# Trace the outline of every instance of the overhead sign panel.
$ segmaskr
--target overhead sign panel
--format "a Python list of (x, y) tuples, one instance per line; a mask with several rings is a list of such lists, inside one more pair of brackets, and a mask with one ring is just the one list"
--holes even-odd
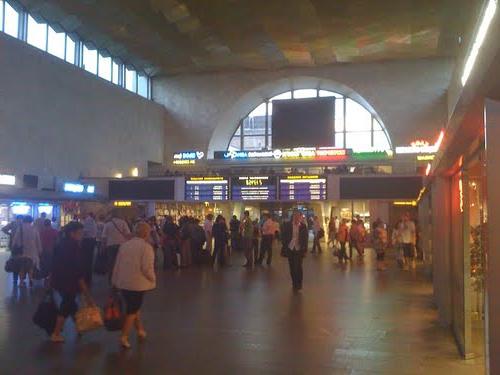
[(326, 178), (318, 175), (288, 175), (290, 176), (281, 177), (279, 185), (280, 196), (280, 200), (285, 201), (289, 201), (298, 200), (302, 201), (321, 200), (327, 200), (327, 185)]
[(185, 180), (185, 201), (227, 201), (229, 198), (229, 183), (227, 178), (218, 176), (205, 176), (201, 177), (190, 177)]
[(261, 200), (268, 201), (277, 200), (277, 176), (240, 176), (238, 177), (233, 177), (231, 182), (232, 188), (232, 200), (237, 201), (263, 201)]

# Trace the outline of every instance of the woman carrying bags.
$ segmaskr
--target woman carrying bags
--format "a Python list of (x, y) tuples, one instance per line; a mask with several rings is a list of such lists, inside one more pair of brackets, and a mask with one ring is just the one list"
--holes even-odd
[(114, 287), (120, 290), (125, 302), (125, 306), (126, 314), (121, 334), (120, 341), (121, 346), (125, 348), (130, 349), (129, 336), (133, 325), (136, 329), (138, 337), (142, 339), (146, 338), (146, 333), (140, 318), (140, 310), (142, 306), (145, 291), (154, 289), (156, 285), (156, 277), (154, 267), (154, 251), (148, 240), (151, 230), (150, 226), (144, 222), (139, 222), (135, 228), (135, 237), (121, 245), (116, 260), (112, 276), (112, 283)]

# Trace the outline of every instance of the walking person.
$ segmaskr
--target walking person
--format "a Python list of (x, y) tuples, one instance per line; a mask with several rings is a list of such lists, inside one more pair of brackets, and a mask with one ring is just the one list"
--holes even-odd
[(83, 237), (81, 246), (82, 248), (82, 258), (84, 274), (86, 284), (90, 289), (92, 282), (93, 266), (94, 254), (97, 242), (98, 229), (96, 220), (95, 219), (95, 215), (90, 211), (85, 217), (82, 222), (83, 228)]
[(214, 265), (217, 259), (220, 266), (224, 266), (226, 263), (226, 258), (228, 242), (229, 235), (228, 234), (228, 230), (225, 219), (222, 215), (218, 215), (213, 226), (214, 250), (212, 257), (212, 265)]
[(261, 265), (267, 253), (267, 260), (266, 262), (268, 266), (271, 265), (273, 252), (273, 241), (276, 234), (276, 224), (272, 219), (270, 214), (264, 214), (264, 222), (262, 226), (262, 233), (260, 251), (260, 255), (258, 259), (257, 264)]
[(349, 231), (349, 259), (352, 259), (353, 253), (353, 249), (356, 249), (358, 252), (356, 238), (357, 240), (357, 221), (354, 219), (352, 219), (351, 224)]
[(416, 268), (415, 257), (416, 230), (414, 222), (410, 218), (409, 212), (403, 215), (403, 216), (398, 229), (399, 238), (403, 251), (404, 259), (404, 263), (405, 269), (412, 268)]
[(56, 229), (55, 230), (52, 226), (51, 220), (46, 219), (43, 228), (40, 233), (40, 239), (42, 248), (42, 252), (40, 256), (40, 268), (41, 274), (43, 278), (47, 278), (51, 272), (52, 266), (52, 262), (54, 255), (54, 251), (58, 237), (59, 233)]
[(302, 290), (303, 278), (303, 271), (302, 266), (303, 258), (307, 252), (308, 240), (308, 227), (304, 224), (302, 215), (297, 209), (293, 214), (292, 220), (284, 224), (282, 235), (282, 244), (284, 252), (288, 259), (292, 284), (294, 291)]
[(253, 244), (254, 226), (252, 220), (250, 219), (250, 215), (249, 211), (245, 211), (244, 214), (243, 220), (241, 221), (240, 230), (244, 252), (246, 258), (246, 262), (244, 267), (253, 267), (254, 263), (254, 255), (252, 246)]
[(338, 230), (336, 234), (336, 239), (339, 244), (340, 244), (340, 248), (338, 254), (338, 259), (340, 263), (341, 263), (348, 260), (350, 258), (347, 256), (346, 249), (346, 244), (349, 238), (349, 230), (347, 226), (347, 221), (346, 219), (342, 219), (341, 223), (338, 228)]
[(328, 225), (328, 241), (327, 245), (331, 245), (333, 248), (335, 245), (337, 234), (337, 230), (338, 230), (336, 222), (337, 222), (337, 218), (336, 216), (332, 218), (330, 218)]
[(152, 228), (146, 222), (140, 222), (135, 225), (134, 237), (121, 245), (115, 263), (112, 276), (112, 282), (113, 286), (120, 290), (125, 302), (126, 315), (121, 333), (120, 342), (121, 346), (127, 349), (131, 347), (129, 337), (132, 326), (136, 329), (138, 338), (145, 339), (147, 335), (141, 320), (140, 312), (143, 302), (145, 292), (156, 288), (156, 276), (154, 266), (155, 255), (153, 249), (148, 240)]
[(205, 232), (206, 240), (206, 249), (209, 253), (210, 254), (212, 253), (213, 239), (212, 229), (214, 216), (211, 213), (207, 215), (204, 223), (203, 228)]
[(318, 216), (314, 216), (313, 219), (312, 229), (314, 238), (313, 241), (312, 253), (315, 253), (317, 249), (319, 254), (322, 252), (320, 241), (324, 236), (324, 231), (321, 224), (320, 220)]
[(118, 217), (116, 211), (113, 211), (110, 219), (104, 226), (102, 236), (102, 240), (108, 262), (108, 275), (110, 280), (113, 270), (115, 261), (120, 245), (127, 241), (131, 236), (130, 229), (126, 221)]
[(61, 334), (66, 319), (71, 316), (73, 320), (78, 308), (76, 300), (78, 295), (82, 294), (90, 304), (93, 304), (88, 287), (85, 281), (85, 272), (82, 260), (82, 251), (80, 243), (83, 237), (83, 224), (76, 222), (71, 222), (64, 227), (64, 237), (59, 245), (55, 247), (51, 279), (51, 286), (55, 292), (59, 295), (61, 301), (58, 308), (58, 313), (55, 328), (51, 336), (51, 341), (57, 343), (63, 343), (64, 339)]
[(38, 230), (33, 225), (33, 218), (30, 216), (24, 216), (22, 225), (16, 232), (13, 242), (13, 247), (21, 249), (22, 266), (19, 274), (21, 281), (21, 286), (25, 285), (24, 277), (28, 276), (29, 286), (33, 287), (33, 277), (34, 267), (39, 268), (39, 262), (42, 249), (40, 238)]
[(256, 218), (253, 222), (253, 231), (252, 242), (253, 256), (254, 264), (256, 265), (259, 258), (259, 242), (261, 234), (261, 230), (259, 222)]
[(381, 220), (374, 223), (373, 232), (373, 245), (376, 253), (377, 265), (377, 270), (382, 271), (386, 270), (385, 261), (385, 250), (387, 246), (387, 230), (384, 223)]

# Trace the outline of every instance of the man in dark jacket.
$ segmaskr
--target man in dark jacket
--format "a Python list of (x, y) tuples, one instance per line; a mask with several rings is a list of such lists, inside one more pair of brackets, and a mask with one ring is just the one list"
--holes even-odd
[(302, 215), (297, 209), (293, 214), (291, 222), (286, 222), (283, 227), (282, 238), (282, 245), (285, 254), (288, 258), (293, 287), (295, 291), (302, 289), (302, 281), (303, 277), (302, 264), (303, 258), (307, 252), (308, 242), (308, 229), (304, 222)]

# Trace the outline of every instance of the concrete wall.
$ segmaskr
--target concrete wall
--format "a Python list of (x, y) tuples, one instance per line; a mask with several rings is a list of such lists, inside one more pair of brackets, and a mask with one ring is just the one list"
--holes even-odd
[(210, 152), (216, 150), (225, 149), (240, 119), (245, 116), (264, 99), (293, 88), (317, 87), (339, 91), (353, 96), (376, 111), (387, 128), (394, 145), (404, 145), (416, 138), (424, 138), (433, 141), (440, 129), (445, 126), (447, 118), (446, 90), (448, 86), (453, 65), (451, 61), (446, 59), (434, 59), (362, 64), (343, 64), (327, 67), (307, 69), (293, 69), (265, 72), (260, 71), (194, 75), (186, 75), (156, 78), (153, 82), (153, 94), (154, 100), (164, 105), (169, 113), (169, 123), (179, 137), (172, 149), (167, 145), (168, 157), (172, 151), (187, 149), (198, 149)]
[(127, 174), (131, 167), (138, 166), (144, 174), (147, 160), (163, 162), (165, 132), (164, 128), (166, 112), (164, 107), (115, 86), (59, 59), (0, 32), (0, 169), (16, 173), (76, 177), (80, 174), (95, 176), (108, 176), (117, 171)]

